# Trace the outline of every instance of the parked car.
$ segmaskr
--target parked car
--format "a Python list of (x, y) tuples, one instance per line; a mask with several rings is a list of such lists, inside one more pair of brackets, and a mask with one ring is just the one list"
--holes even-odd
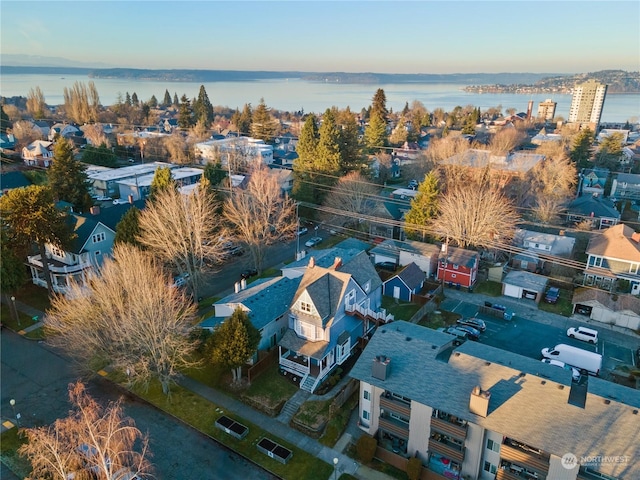
[(577, 380), (580, 378), (580, 374), (579, 370), (566, 364), (563, 362), (553, 359), (549, 359), (545, 358), (540, 361), (544, 363), (562, 368), (566, 370), (571, 370), (573, 379)]
[(413, 179), (408, 184), (408, 188), (414, 190), (416, 190), (419, 184), (417, 180)]
[(297, 235), (300, 236), (308, 233), (308, 228), (306, 227), (302, 227), (298, 229)]
[(456, 323), (459, 325), (473, 327), (483, 333), (486, 329), (486, 324), (483, 320), (471, 317), (457, 319)]
[(184, 273), (174, 277), (173, 287), (180, 287), (185, 286), (189, 278), (189, 273)]
[(559, 288), (555, 287), (550, 287), (547, 291), (545, 297), (545, 302), (548, 303), (552, 304), (556, 304), (559, 298), (559, 294), (560, 294)]
[(95, 199), (98, 201), (111, 201), (112, 199), (111, 197), (107, 196), (97, 196)]
[(465, 341), (469, 338), (469, 334), (465, 331), (455, 327), (449, 327), (444, 329), (444, 332), (455, 336), (457, 340), (453, 341), (454, 345), (459, 345)]
[(393, 262), (381, 262), (375, 264), (376, 268), (393, 272), (397, 270), (397, 265)]
[(129, 203), (127, 199), (114, 199), (113, 201), (113, 205), (117, 205)]
[(598, 331), (581, 326), (576, 328), (569, 328), (567, 331), (567, 336), (580, 340), (594, 344), (596, 344), (598, 340)]
[(468, 338), (474, 341), (478, 341), (480, 337), (480, 331), (470, 326), (466, 325), (458, 325), (456, 328), (467, 333), (468, 334)]
[(320, 237), (312, 237), (312, 238), (308, 240), (305, 244), (306, 247), (313, 247), (319, 244), (323, 239)]
[(250, 278), (257, 275), (258, 273), (258, 271), (254, 268), (248, 268), (250, 269), (246, 269), (241, 272), (241, 278), (246, 279)]

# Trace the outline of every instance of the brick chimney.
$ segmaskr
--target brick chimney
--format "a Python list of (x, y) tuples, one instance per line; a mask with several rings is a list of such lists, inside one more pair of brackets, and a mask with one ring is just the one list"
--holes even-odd
[(475, 414), (484, 418), (486, 418), (488, 414), (488, 410), (491, 394), (488, 390), (486, 391), (481, 390), (480, 386), (475, 386), (472, 391), (470, 397), (469, 409), (471, 413)]
[(640, 232), (634, 232), (631, 237), (632, 240), (637, 243), (640, 243)]
[(341, 257), (335, 257), (334, 262), (332, 267), (334, 270), (338, 270), (342, 265), (342, 261)]
[(99, 215), (100, 213), (100, 207), (99, 205), (95, 205), (91, 207), (90, 210), (91, 215)]

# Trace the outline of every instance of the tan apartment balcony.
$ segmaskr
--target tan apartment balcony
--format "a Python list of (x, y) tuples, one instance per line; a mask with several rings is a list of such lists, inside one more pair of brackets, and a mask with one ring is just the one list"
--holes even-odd
[(514, 444), (503, 443), (500, 448), (500, 456), (501, 460), (516, 464), (529, 470), (533, 470), (546, 476), (548, 474), (549, 466), (549, 455), (543, 452), (537, 452), (532, 449), (530, 450), (525, 450), (522, 446), (518, 447), (513, 445)]
[(467, 427), (466, 423), (458, 422), (455, 423), (449, 420), (436, 417), (431, 417), (431, 429), (463, 441), (466, 439), (467, 433)]
[(437, 453), (456, 462), (461, 463), (464, 461), (464, 446), (459, 446), (451, 442), (439, 441), (433, 438), (429, 439), (428, 449), (430, 452)]
[(408, 418), (410, 417), (410, 411), (411, 413), (410, 405), (403, 401), (385, 393), (380, 396), (380, 407), (387, 411), (392, 411), (397, 413)]
[(409, 438), (409, 428), (408, 424), (392, 418), (380, 416), (378, 422), (379, 428), (399, 437), (407, 439)]

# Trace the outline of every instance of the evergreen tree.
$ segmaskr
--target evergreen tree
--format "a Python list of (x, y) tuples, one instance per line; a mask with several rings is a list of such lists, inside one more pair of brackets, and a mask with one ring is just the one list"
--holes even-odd
[[(339, 143), (340, 137), (340, 131), (336, 123), (334, 114), (331, 109), (327, 109), (323, 116), (322, 123), (319, 129), (319, 138), (317, 152), (317, 162), (323, 172), (329, 175), (338, 175), (341, 167), (341, 159)], [(327, 183), (334, 184), (336, 180), (327, 180)]]
[(591, 149), (594, 139), (593, 132), (588, 128), (580, 131), (574, 140), (571, 150), (569, 155), (572, 161), (576, 164), (578, 168), (583, 168), (588, 167), (591, 154)]
[(402, 111), (402, 116), (406, 117), (409, 113), (410, 111), (408, 102), (406, 102), (404, 107)]
[(254, 327), (245, 311), (238, 307), (229, 318), (217, 326), (211, 339), (211, 357), (214, 364), (220, 364), (232, 370), (233, 381), (237, 382), (241, 380), (241, 367), (256, 353), (261, 337), (260, 332)]
[(383, 89), (379, 88), (374, 95), (372, 102), (370, 116), (378, 115), (386, 122), (388, 118), (389, 113), (386, 106), (386, 95)]
[(296, 148), (298, 156), (295, 160), (293, 166), (294, 185), (293, 186), (293, 196), (300, 201), (315, 202), (314, 195), (315, 187), (311, 184), (314, 170), (318, 147), (319, 135), (315, 115), (311, 114), (306, 117)]
[(173, 107), (179, 107), (180, 103), (178, 99), (177, 93), (174, 92), (173, 103), (172, 102)]
[(182, 95), (179, 110), (178, 124), (180, 128), (187, 129), (193, 125), (193, 113), (191, 103), (186, 94)]
[(0, 109), (0, 133), (2, 134), (6, 134), (7, 130), (8, 129), (12, 128), (12, 124), (7, 114), (4, 110), (4, 104), (3, 104)]
[(365, 129), (364, 136), (364, 144), (371, 153), (378, 151), (387, 145), (387, 139), (386, 122), (380, 114), (376, 114), (372, 113), (369, 120), (369, 123)]
[(218, 187), (227, 176), (227, 170), (223, 169), (221, 163), (206, 163), (203, 173), (203, 177), (206, 177), (212, 189), (213, 188)]
[(261, 98), (260, 103), (253, 113), (251, 123), (251, 133), (254, 138), (262, 140), (269, 144), (273, 139), (277, 130), (277, 126), (276, 122), (272, 117), (270, 113), (270, 109), (267, 107), (263, 98)]
[(138, 240), (139, 233), (140, 235), (139, 221), (140, 210), (133, 205), (121, 218), (121, 219), (116, 226), (116, 233), (113, 245), (121, 243), (128, 243), (142, 249), (142, 245)]
[(609, 170), (614, 171), (618, 169), (623, 156), (624, 138), (622, 134), (617, 132), (604, 138), (600, 143), (598, 151), (595, 156), (594, 161), (595, 165), (598, 167), (608, 168)]
[(240, 132), (238, 126), (240, 122), (240, 113), (238, 108), (237, 107), (235, 111), (232, 115), (230, 121), (231, 125), (235, 126), (236, 130), (236, 131)]
[(165, 90), (164, 98), (163, 99), (162, 106), (167, 107), (169, 107), (172, 103), (172, 101), (170, 93), (169, 94), (168, 90)]
[(201, 119), (207, 127), (210, 125), (213, 120), (213, 107), (210, 101), (206, 91), (204, 85), (201, 85), (199, 91), (198, 98), (194, 101), (193, 106), (194, 115), (196, 122)]
[(10, 246), (8, 240), (8, 234), (6, 228), (0, 230), (1, 237), (0, 246), (0, 278), (1, 290), (6, 293), (15, 291), (23, 285), (26, 279), (26, 273), (24, 263)]
[(251, 104), (245, 104), (239, 118), (239, 122), (236, 126), (240, 134), (245, 135), (249, 135), (251, 131), (252, 111)]
[(172, 176), (171, 169), (168, 167), (159, 167), (155, 172), (155, 173), (150, 186), (150, 192), (149, 199), (153, 201), (154, 198), (162, 191), (172, 188), (177, 190), (177, 184), (175, 180)]
[(68, 202), (72, 204), (76, 212), (87, 212), (93, 203), (89, 193), (90, 184), (86, 172), (86, 166), (74, 158), (73, 145), (68, 139), (60, 138), (54, 147), (54, 159), (48, 171), (48, 179), (49, 185), (54, 195), (60, 200)]
[(336, 121), (340, 127), (339, 136), (339, 143), (341, 159), (341, 169), (342, 173), (347, 173), (351, 171), (360, 170), (362, 166), (362, 155), (360, 143), (358, 138), (359, 134), (359, 128), (354, 114), (350, 110), (348, 106), (346, 109), (337, 113), (336, 117)]
[(82, 152), (82, 162), (85, 163), (102, 166), (113, 168), (117, 168), (117, 157), (115, 153), (103, 143), (103, 144), (98, 147), (87, 145), (85, 149)]
[[(2, 227), (6, 229), (9, 246), (16, 251), (27, 251), (35, 242), (42, 259), (46, 258), (45, 244), (52, 244), (64, 249), (68, 246), (72, 238), (71, 224), (66, 213), (55, 206), (51, 191), (48, 187), (32, 185), (27, 187), (12, 189), (0, 197), (0, 216), (3, 222)], [(54, 294), (48, 261), (43, 261), (43, 273), (50, 294)]]
[(131, 100), (133, 106), (138, 106), (139, 104), (140, 103), (136, 92), (135, 91), (132, 95)]
[(437, 217), (438, 211), (438, 197), (439, 193), (437, 177), (433, 171), (428, 173), (420, 184), (415, 198), (411, 202), (411, 209), (406, 213), (405, 218), (408, 233), (413, 236), (420, 236), (424, 241), (426, 234), (426, 229), (433, 218)]
[(132, 99), (129, 93), (130, 92), (126, 92), (125, 99), (125, 105), (129, 107), (133, 106), (132, 105)]
[(152, 108), (156, 108), (158, 105), (158, 101), (154, 94), (153, 94), (148, 103), (148, 106)]

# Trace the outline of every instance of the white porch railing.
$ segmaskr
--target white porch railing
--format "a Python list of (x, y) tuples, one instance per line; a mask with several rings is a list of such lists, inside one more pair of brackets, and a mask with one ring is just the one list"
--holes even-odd
[(288, 360), (283, 357), (279, 357), (279, 365), (301, 376), (305, 376), (310, 372), (310, 368), (293, 361)]
[(380, 309), (379, 311), (375, 311), (369, 308), (365, 308), (355, 304), (350, 304), (352, 305), (347, 305), (345, 309), (347, 313), (352, 314), (357, 313), (365, 317), (371, 318), (377, 321), (381, 321), (385, 324), (394, 320), (394, 316), (391, 314), (387, 314), (385, 309)]
[[(54, 292), (67, 295), (68, 291), (68, 287), (66, 286), (59, 285), (55, 283), (54, 282), (53, 287)], [(37, 277), (33, 277), (35, 278), (32, 278), (32, 283), (38, 286), (45, 287), (43, 288), (48, 288), (47, 282), (43, 279)]]
[[(92, 264), (87, 262), (83, 262), (74, 265), (70, 265), (58, 266), (49, 263), (49, 271), (56, 274), (63, 273), (71, 274), (79, 272), (86, 269), (93, 268)], [(40, 254), (36, 256), (28, 256), (28, 264), (38, 267), (43, 268), (43, 265)]]

